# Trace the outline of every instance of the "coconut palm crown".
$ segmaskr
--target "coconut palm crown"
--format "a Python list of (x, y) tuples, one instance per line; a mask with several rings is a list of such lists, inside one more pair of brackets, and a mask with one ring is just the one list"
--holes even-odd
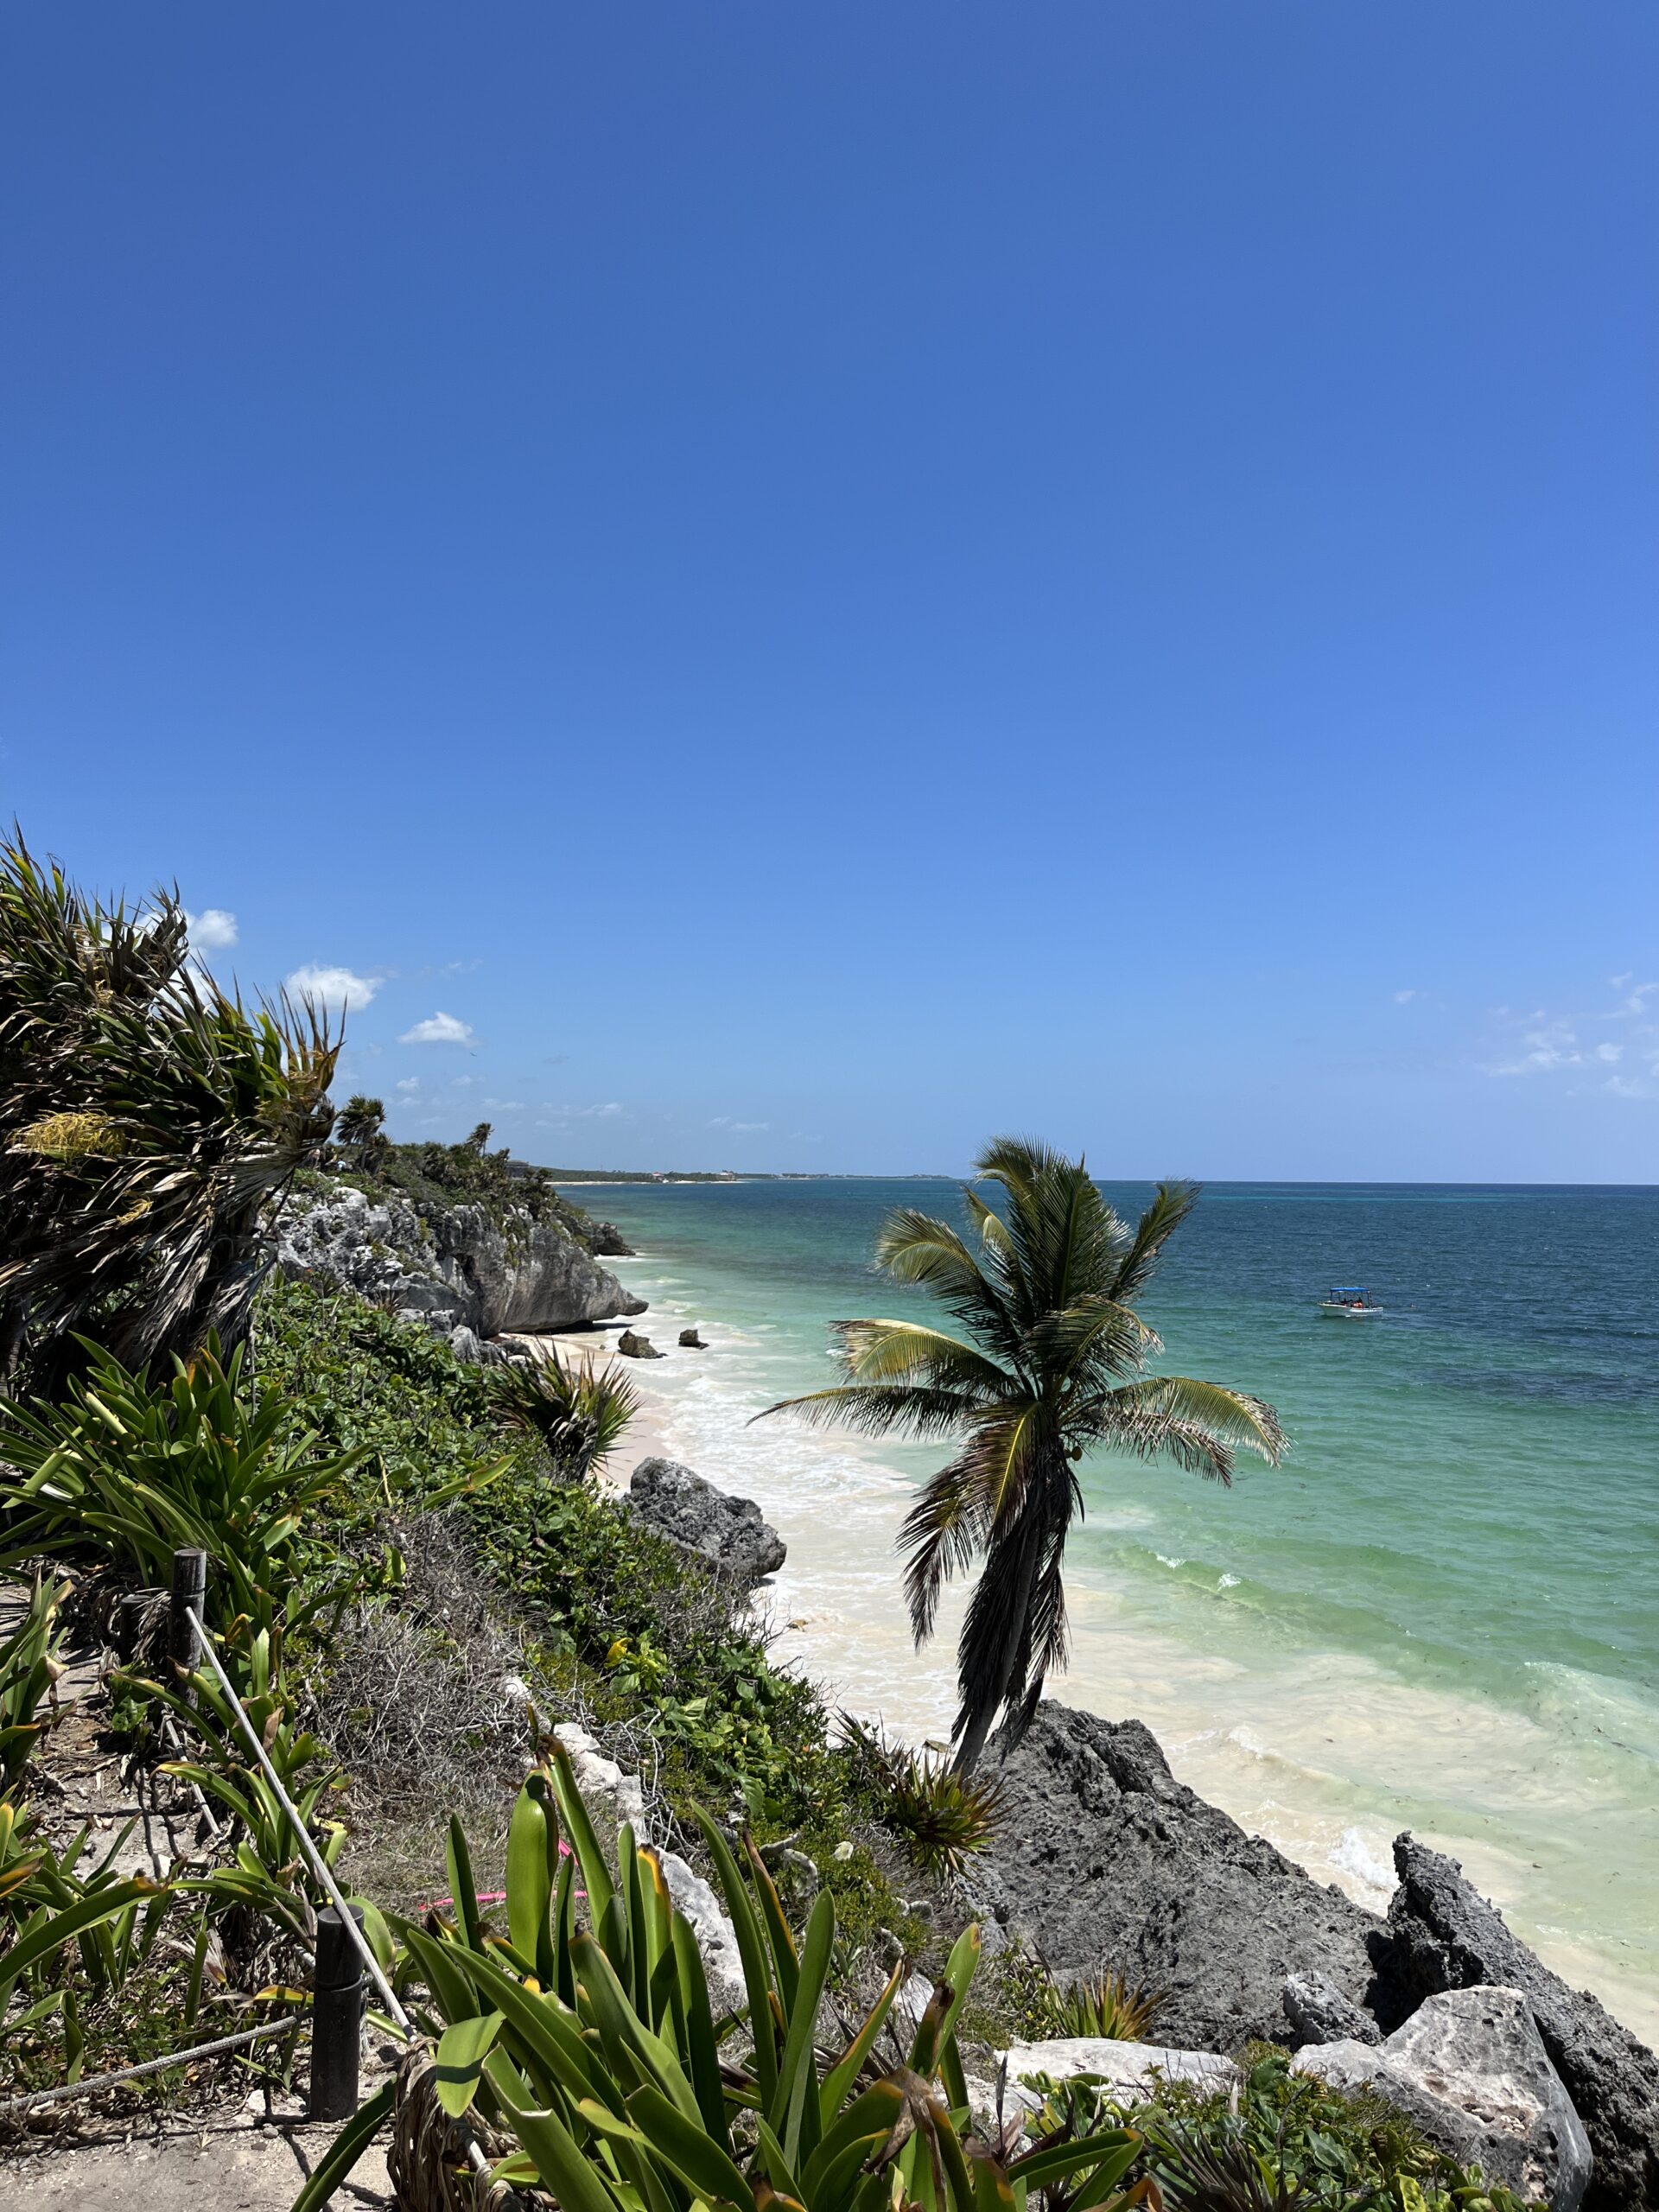
[(893, 1281), (927, 1288), (965, 1332), (960, 1336), (908, 1320), (870, 1319), (835, 1323), (844, 1383), (766, 1408), (874, 1433), (956, 1439), (961, 1448), (928, 1482), (899, 1535), (912, 1626), (918, 1647), (932, 1632), (944, 1583), (984, 1561), (959, 1638), (956, 1765), (971, 1770), (1001, 1713), (1010, 1745), (1028, 1726), (1049, 1672), (1065, 1664), (1067, 1633), (1061, 1567), (1071, 1520), (1084, 1511), (1075, 1464), (1092, 1447), (1163, 1460), (1226, 1484), (1241, 1447), (1275, 1464), (1286, 1442), (1272, 1407), (1220, 1384), (1147, 1371), (1161, 1343), (1133, 1309), (1166, 1243), (1195, 1205), (1196, 1185), (1165, 1182), (1133, 1228), (1108, 1205), (1084, 1166), (1027, 1139), (996, 1139), (976, 1162), (976, 1178), (1001, 1186), (1000, 1210), (964, 1185), (968, 1234), (909, 1207), (891, 1213), (879, 1235), (876, 1263)]

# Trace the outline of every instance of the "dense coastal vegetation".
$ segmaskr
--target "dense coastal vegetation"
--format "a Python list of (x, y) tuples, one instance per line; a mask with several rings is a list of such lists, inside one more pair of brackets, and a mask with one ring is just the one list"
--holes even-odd
[[(460, 1146), (391, 1146), (372, 1099), (327, 1103), (337, 1043), (306, 1008), (246, 1009), (190, 963), (185, 919), (168, 893), (130, 912), (88, 899), (15, 842), (0, 853), (0, 1084), (9, 1391), (0, 1459), (0, 1565), (14, 1595), (0, 1643), (0, 2059), (10, 2094), (168, 2054), (178, 2066), (95, 2097), (92, 2113), (204, 2099), (295, 2066), (296, 2049), (192, 2063), (192, 2048), (308, 1995), (323, 1892), (214, 1673), (169, 1667), (161, 1590), (181, 1547), (209, 1554), (205, 1622), (220, 1662), (316, 1848), (351, 1891), (426, 2044), (378, 2093), (302, 2200), (320, 2204), (376, 2125), (471, 2128), (509, 2181), (584, 2212), (754, 2212), (777, 2199), (810, 2212), (992, 2212), (1040, 2193), (1049, 2212), (1147, 2205), (1516, 2210), (1372, 2096), (1337, 2094), (1253, 2047), (1230, 2094), (1039, 2079), (1027, 2106), (989, 2114), (970, 2075), (1018, 2037), (1155, 2033), (1157, 1995), (1107, 1979), (1069, 1988), (1015, 1942), (982, 1961), (970, 1872), (1007, 1816), (995, 1783), (841, 1722), (811, 1684), (775, 1664), (745, 1592), (643, 1525), (596, 1478), (626, 1435), (626, 1383), (464, 1357), (442, 1335), (327, 1281), (272, 1274), (279, 1205), (346, 1189), (603, 1244), (603, 1230), (474, 1132)], [(1224, 1474), (1230, 1440), (1277, 1448), (1268, 1409), (1208, 1385), (1144, 1383), (1132, 1297), (1188, 1201), (1172, 1190), (1133, 1232), (1103, 1217), (1079, 1164), (997, 1152), (1014, 1227), (984, 1213), (977, 1258), (912, 1220), (884, 1256), (937, 1286), (988, 1353), (905, 1325), (849, 1324), (850, 1408), (969, 1428), (969, 1450), (930, 1493), (920, 1590), (978, 1543), (1019, 1601), (1007, 1662), (965, 1650), (962, 1770), (972, 1769), (997, 1709), (1022, 1709), (1057, 1654), (1071, 1452), (1102, 1434)], [(193, 1794), (171, 1865), (152, 1868), (70, 1806), (62, 1753), (93, 1745), (164, 1810)], [(648, 1829), (602, 1847), (556, 1724), (577, 1720), (639, 1780)], [(677, 1853), (713, 1879), (742, 1957), (742, 1992), (723, 2012), (664, 1870)], [(1052, 1363), (995, 1359), (1014, 1296), (1052, 1316)], [(53, 1694), (70, 1659), (82, 1670), (73, 1703)]]

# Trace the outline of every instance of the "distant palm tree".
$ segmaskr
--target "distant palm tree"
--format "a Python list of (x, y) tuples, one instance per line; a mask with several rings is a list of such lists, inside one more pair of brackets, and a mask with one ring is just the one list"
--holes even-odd
[(385, 1109), (382, 1100), (362, 1094), (353, 1094), (336, 1116), (334, 1129), (334, 1141), (360, 1166), (366, 1167), (377, 1163), (388, 1147), (384, 1128)]
[(1061, 1566), (1071, 1519), (1084, 1510), (1074, 1464), (1096, 1446), (1176, 1465), (1226, 1484), (1240, 1446), (1276, 1463), (1286, 1441), (1271, 1406), (1214, 1383), (1146, 1372), (1160, 1341), (1132, 1309), (1165, 1243), (1195, 1204), (1195, 1185), (1164, 1183), (1133, 1230), (1107, 1205), (1084, 1166), (1026, 1139), (995, 1140), (976, 1162), (976, 1174), (1002, 1187), (1001, 1213), (963, 1187), (974, 1244), (946, 1224), (906, 1207), (889, 1215), (877, 1242), (877, 1264), (896, 1281), (925, 1286), (968, 1333), (965, 1338), (908, 1321), (867, 1319), (835, 1323), (846, 1382), (766, 1409), (794, 1411), (823, 1426), (841, 1421), (869, 1433), (960, 1438), (961, 1451), (928, 1482), (900, 1535), (912, 1625), (918, 1646), (931, 1634), (944, 1582), (984, 1560), (959, 1641), (956, 1767), (971, 1771), (1001, 1712), (1016, 1740), (1033, 1716), (1047, 1674), (1066, 1658), (1066, 1628)]

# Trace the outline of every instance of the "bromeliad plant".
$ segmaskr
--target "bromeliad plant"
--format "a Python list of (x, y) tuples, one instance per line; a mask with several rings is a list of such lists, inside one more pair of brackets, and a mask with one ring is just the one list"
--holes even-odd
[(142, 1585), (165, 1585), (175, 1549), (201, 1548), (212, 1561), (207, 1600), (212, 1625), (281, 1613), (290, 1629), (348, 1600), (365, 1570), (308, 1557), (302, 1527), (307, 1510), (338, 1495), (363, 1449), (320, 1459), (302, 1414), (274, 1387), (250, 1388), (240, 1346), (226, 1363), (214, 1342), (163, 1383), (88, 1344), (89, 1377), (71, 1383), (65, 1402), (0, 1407), (0, 1505), (8, 1508), (0, 1568), (41, 1554), (93, 1557)]
[[(435, 2096), (452, 2120), (472, 2112), (518, 2145), (493, 2170), (501, 2181), (545, 2190), (568, 2212), (1021, 2212), (1033, 2188), (1066, 2212), (1115, 2211), (1152, 2193), (1117, 2189), (1141, 2143), (1135, 2133), (1116, 2127), (1040, 2145), (1007, 2164), (972, 2135), (956, 2028), (979, 1955), (977, 1929), (963, 1932), (900, 2065), (883, 2068), (875, 2050), (904, 1976), (900, 1967), (840, 2054), (826, 2057), (817, 2044), (836, 1927), (833, 1898), (823, 1891), (798, 1938), (758, 1853), (746, 1838), (740, 1859), (711, 1821), (698, 1815), (741, 1955), (747, 2003), (736, 2018), (716, 2023), (695, 1932), (673, 1904), (658, 1855), (623, 1827), (613, 1876), (561, 1747), (551, 1769), (531, 1775), (516, 1805), (508, 1843), (505, 1935), (490, 1927), (476, 1895), (464, 1832), (452, 1821), (447, 1852), (454, 1917), (394, 1924), (405, 1947), (404, 1976), (426, 1986), (421, 2024), (436, 2037)], [(390, 2087), (348, 2128), (294, 2209), (308, 2212), (334, 2189), (395, 2101)], [(721, 2037), (741, 2019), (751, 2050), (742, 2067), (722, 2058)], [(576, 1925), (577, 1878), (585, 1892), (587, 1927)]]

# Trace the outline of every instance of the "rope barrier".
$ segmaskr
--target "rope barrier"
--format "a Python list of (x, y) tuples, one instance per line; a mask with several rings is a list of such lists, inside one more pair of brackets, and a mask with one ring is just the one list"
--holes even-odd
[(392, 1990), (343, 1894), (310, 1835), (304, 1820), (289, 1797), (219, 1660), (203, 1623), (193, 1608), (184, 1610), (200, 1640), (199, 1648), (209, 1663), (228, 1700), (240, 1731), (293, 1827), (299, 1846), (319, 1884), (329, 1897), (361, 1957), (367, 1972), (385, 2001), (389, 2014), (405, 2040), (413, 2040), (416, 2033), (412, 2020)]
[[(208, 1662), (228, 1700), (241, 1732), (293, 1826), (300, 1847), (318, 1882), (328, 1896), (373, 1982), (385, 2000), (390, 2016), (406, 2041), (414, 2044), (419, 2036), (415, 2024), (391, 1987), (333, 1874), (315, 1847), (304, 1821), (288, 1795), (218, 1656), (200, 1617), (188, 1605), (182, 1610), (198, 1639), (198, 1648)], [(467, 2144), (467, 2161), (476, 2173), (487, 2176), (491, 2163), (474, 2136)]]
[(102, 2075), (41, 2090), (0, 2102), (0, 2115), (21, 2113), (49, 2103), (87, 2094), (119, 2083), (181, 2067), (203, 2057), (215, 2056), (245, 2046), (264, 2037), (297, 2028), (303, 2024), (303, 2016), (296, 2014), (266, 2022), (234, 2034)]

